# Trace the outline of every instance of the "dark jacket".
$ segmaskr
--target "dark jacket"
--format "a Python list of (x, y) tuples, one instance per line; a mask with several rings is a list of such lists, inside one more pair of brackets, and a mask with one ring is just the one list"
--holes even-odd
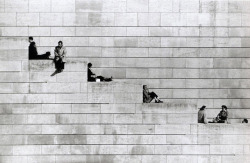
[(90, 70), (92, 69), (88, 68), (88, 81), (95, 81), (95, 79), (96, 78), (92, 77), (92, 75), (96, 75)]
[(228, 118), (228, 111), (220, 111), (220, 112), (217, 117), (220, 119), (218, 120), (227, 120)]
[(29, 59), (33, 59), (37, 57), (38, 54), (36, 44), (35, 42), (31, 42), (29, 46)]

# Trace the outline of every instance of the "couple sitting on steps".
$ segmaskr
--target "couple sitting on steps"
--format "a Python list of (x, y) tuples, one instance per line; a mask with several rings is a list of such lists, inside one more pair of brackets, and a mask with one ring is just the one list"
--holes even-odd
[[(58, 42), (58, 46), (56, 46), (54, 52), (55, 56), (54, 60), (57, 72), (58, 73), (62, 72), (64, 69), (64, 65), (66, 62), (66, 57), (67, 51), (65, 47), (63, 47), (63, 43), (64, 42), (60, 41)], [(30, 60), (43, 59), (50, 59), (50, 52), (46, 52), (46, 54), (39, 55), (37, 51), (36, 43), (34, 42), (33, 37), (29, 37), (29, 43), (30, 41), (29, 50), (29, 58)]]
[[(149, 103), (154, 99), (155, 99), (155, 103), (163, 103), (154, 92), (149, 92), (149, 90), (146, 85), (143, 85), (143, 102), (145, 103)], [(112, 75), (111, 78), (106, 78), (102, 76), (97, 76), (93, 73), (91, 69), (92, 65), (92, 63), (88, 63), (88, 82), (94, 82), (98, 79), (100, 79), (100, 81), (112, 81)]]

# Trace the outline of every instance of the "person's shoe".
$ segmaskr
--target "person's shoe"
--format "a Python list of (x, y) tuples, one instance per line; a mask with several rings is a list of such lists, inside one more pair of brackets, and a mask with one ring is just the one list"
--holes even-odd
[(163, 103), (163, 101), (159, 100), (157, 100), (159, 101), (155, 100), (155, 103)]

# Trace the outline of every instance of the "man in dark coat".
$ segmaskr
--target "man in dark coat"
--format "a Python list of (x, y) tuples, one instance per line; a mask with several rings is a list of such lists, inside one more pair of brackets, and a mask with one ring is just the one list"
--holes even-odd
[(50, 53), (51, 52), (46, 52), (46, 54), (38, 55), (36, 44), (33, 40), (33, 37), (29, 37), (29, 43), (30, 41), (29, 50), (29, 59), (49, 59)]

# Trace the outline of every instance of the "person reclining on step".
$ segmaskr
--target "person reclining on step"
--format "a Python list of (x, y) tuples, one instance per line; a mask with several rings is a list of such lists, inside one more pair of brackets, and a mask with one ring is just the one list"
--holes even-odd
[(46, 54), (38, 55), (36, 44), (33, 39), (33, 37), (29, 37), (29, 44), (30, 42), (29, 49), (29, 58), (30, 60), (35, 59), (49, 59), (50, 53), (51, 52), (46, 52)]
[(162, 103), (164, 102), (160, 100), (157, 95), (153, 92), (149, 92), (149, 88), (148, 90), (147, 85), (143, 85), (143, 102), (145, 103), (149, 103), (154, 99), (155, 99), (155, 103)]
[(221, 105), (222, 109), (219, 114), (218, 114), (216, 118), (213, 119), (213, 123), (228, 123), (228, 117), (229, 113), (227, 109), (228, 109), (227, 106), (223, 105), (222, 106)]
[(63, 43), (64, 42), (60, 41), (58, 42), (58, 46), (56, 46), (54, 51), (55, 57), (54, 59), (56, 68), (59, 73), (63, 71), (64, 69), (64, 65), (66, 62), (66, 57), (67, 51), (65, 47), (64, 48)]
[(97, 80), (95, 79), (100, 79), (100, 81), (112, 81), (112, 75), (111, 78), (106, 78), (102, 76), (97, 76), (93, 73), (91, 69), (92, 65), (92, 63), (88, 63), (88, 82), (94, 82)]
[(198, 112), (198, 123), (202, 123), (207, 124), (208, 123), (207, 119), (206, 106), (203, 105)]

